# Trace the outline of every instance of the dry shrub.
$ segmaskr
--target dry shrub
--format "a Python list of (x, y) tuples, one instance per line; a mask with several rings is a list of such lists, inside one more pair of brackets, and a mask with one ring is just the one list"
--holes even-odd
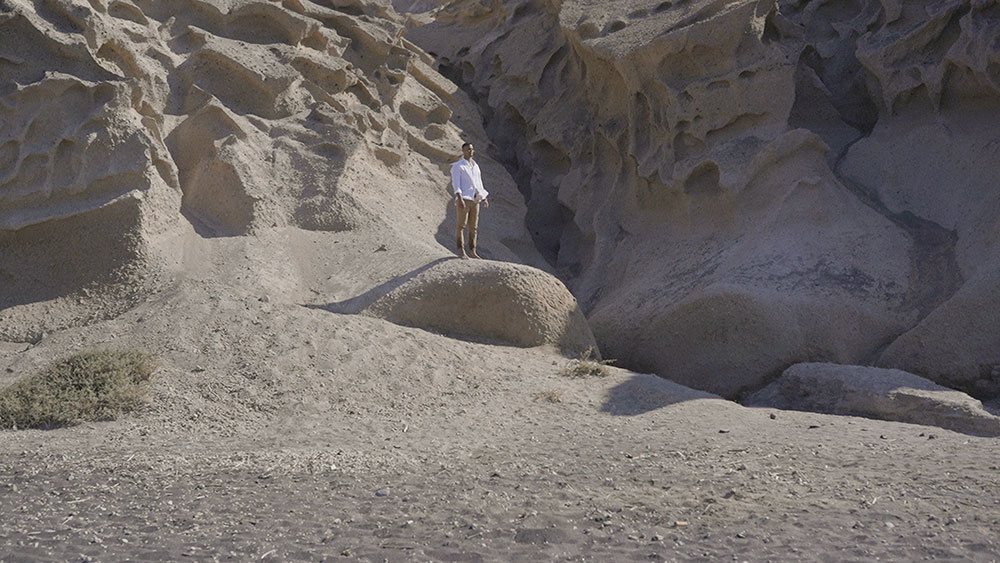
[(534, 394), (535, 400), (551, 403), (558, 403), (562, 402), (561, 395), (558, 391), (541, 391)]
[(121, 414), (134, 410), (143, 404), (143, 389), (140, 384), (149, 380), (155, 368), (154, 362), (146, 352), (135, 349), (121, 350), (95, 350), (80, 353), (55, 363), (43, 370), (20, 380), (0, 391), (0, 428), (50, 428), (71, 425), (87, 421), (111, 420)]
[(567, 364), (559, 374), (565, 377), (572, 377), (576, 378), (587, 377), (606, 377), (610, 375), (607, 366), (615, 362), (613, 359), (605, 360), (600, 360), (596, 359), (597, 355), (593, 348), (589, 348), (581, 354), (580, 358), (571, 360)]

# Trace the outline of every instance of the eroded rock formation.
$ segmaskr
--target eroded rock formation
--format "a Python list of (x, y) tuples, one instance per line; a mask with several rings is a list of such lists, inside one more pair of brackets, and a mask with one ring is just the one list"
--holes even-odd
[[(998, 13), (991, 4), (959, 0), (932, 3), (714, 0), (594, 2), (581, 0), (396, 0), (395, 5), (377, 0), (72, 0), (7, 0), (0, 5), (0, 335), (31, 342), (47, 331), (115, 314), (167, 282), (185, 258), (176, 233), (194, 230), (204, 239), (288, 229), (330, 233), (367, 233), (429, 261), (449, 255), (452, 241), (447, 168), (463, 138), (477, 143), (494, 202), (481, 237), (491, 257), (553, 268), (576, 295), (604, 354), (623, 365), (733, 398), (758, 389), (795, 362), (823, 361), (896, 367), (986, 396), (1000, 393), (1000, 288), (998, 162)], [(399, 263), (371, 278), (400, 276), (420, 265)]]
[(549, 274), (530, 267), (493, 261), (467, 261), (451, 260), (435, 266), (413, 277), (366, 308), (364, 313), (404, 325), (423, 328), (458, 336), (492, 340), (524, 347), (551, 345), (574, 357), (597, 347), (587, 322), (576, 301), (563, 284)]
[(796, 364), (786, 370), (777, 380), (748, 398), (747, 405), (856, 416), (934, 426), (980, 436), (1000, 436), (1000, 418), (984, 410), (982, 403), (961, 392), (935, 384), (928, 380), (900, 370), (816, 363)]
[(627, 365), (730, 397), (758, 388), (791, 364), (808, 360), (904, 367), (938, 381), (987, 394), (999, 391), (992, 379), (1000, 345), (995, 246), (1000, 198), (991, 188), (1000, 178), (991, 133), (997, 129), (997, 24), (995, 9), (975, 2), (915, 3), (879, 2), (631, 1), (611, 3), (564, 1), (418, 3), (398, 7), (413, 10), (409, 37), (442, 60), (441, 69), (479, 100), (488, 130), (529, 202), (528, 223), (538, 245), (581, 300), (603, 352)]
[[(450, 253), (448, 165), (457, 158), (463, 138), (489, 145), (475, 109), (463, 92), (432, 69), (432, 59), (403, 38), (402, 20), (386, 2), (368, 1), (89, 0), (32, 2), (15, 0), (0, 3), (0, 290), (0, 337), (33, 341), (45, 332), (114, 314), (156, 288), (185, 258), (175, 233), (194, 228), (202, 237), (250, 235), (270, 229), (294, 228), (327, 232), (364, 231), (432, 256)], [(481, 235), (493, 258), (541, 263), (523, 226), (524, 203), (508, 173), (484, 156), (482, 164), (495, 201)]]

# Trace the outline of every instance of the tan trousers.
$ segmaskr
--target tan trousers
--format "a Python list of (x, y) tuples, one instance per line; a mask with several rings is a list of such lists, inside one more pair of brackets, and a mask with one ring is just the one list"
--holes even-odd
[(457, 248), (461, 251), (464, 247), (464, 229), (468, 226), (469, 238), (469, 248), (473, 250), (476, 248), (477, 238), (477, 232), (479, 209), (479, 204), (473, 200), (463, 199), (464, 207), (460, 208), (456, 206), (457, 224), (456, 238), (457, 244)]

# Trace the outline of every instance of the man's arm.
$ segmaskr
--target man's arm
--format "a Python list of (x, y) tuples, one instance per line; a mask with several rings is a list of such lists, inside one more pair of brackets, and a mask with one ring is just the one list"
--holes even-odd
[(451, 170), (452, 184), (457, 206), (459, 208), (464, 208), (464, 204), (461, 192), (461, 173), (462, 175), (461, 167), (456, 164), (453, 164)]
[(456, 195), (461, 195), (461, 173), (462, 175), (461, 167), (457, 163), (452, 165), (451, 171), (451, 175), (453, 191)]

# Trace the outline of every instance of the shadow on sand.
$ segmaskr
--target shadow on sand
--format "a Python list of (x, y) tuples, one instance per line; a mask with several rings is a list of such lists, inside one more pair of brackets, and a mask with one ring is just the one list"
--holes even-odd
[(383, 297), (420, 274), (441, 263), (460, 258), (456, 257), (439, 258), (402, 275), (396, 277), (373, 288), (360, 295), (341, 301), (323, 305), (315, 304), (304, 304), (303, 306), (314, 309), (318, 309), (340, 314), (356, 314)]
[(700, 399), (722, 399), (719, 396), (702, 391), (695, 390), (651, 374), (636, 374), (611, 389), (601, 408), (602, 412), (618, 416), (637, 416), (670, 405), (686, 401)]

